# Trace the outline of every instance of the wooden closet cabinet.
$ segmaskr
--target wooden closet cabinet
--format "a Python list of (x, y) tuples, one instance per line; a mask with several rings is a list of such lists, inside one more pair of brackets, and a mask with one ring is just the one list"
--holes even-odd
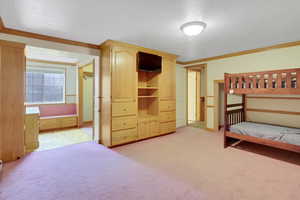
[[(100, 105), (100, 116), (100, 132), (101, 137), (100, 142), (106, 146), (111, 147), (157, 136), (162, 134), (174, 132), (176, 128), (174, 123), (176, 110), (175, 107), (175, 70), (176, 56), (174, 55), (120, 42), (108, 40), (101, 45), (101, 62)], [(137, 70), (137, 52), (144, 52), (157, 55), (162, 56), (162, 73), (156, 72), (143, 72)], [(170, 113), (160, 113), (161, 109)], [(161, 128), (160, 127), (161, 123), (168, 123)], [(164, 128), (168, 124), (168, 129)], [(161, 105), (161, 101), (165, 101)]]
[(159, 83), (160, 95), (160, 99), (163, 100), (172, 100), (176, 99), (176, 59), (166, 58), (164, 58), (163, 61), (163, 66), (162, 71), (159, 78), (160, 84)]
[(137, 51), (128, 48), (120, 47), (112, 47), (111, 52), (112, 60), (111, 71), (112, 91), (111, 89), (112, 95), (112, 101), (120, 102), (118, 101), (132, 102), (136, 100), (137, 87), (136, 84), (137, 79), (136, 60), (136, 55)]
[(170, 132), (175, 131), (176, 127), (176, 60), (175, 60), (171, 58), (167, 58), (163, 59), (163, 69), (159, 79), (160, 83), (160, 127), (160, 134), (165, 134)]
[(24, 85), (25, 63), (25, 56), (24, 51), (25, 45), (19, 43), (11, 42), (0, 40), (0, 160), (6, 161), (10, 161), (15, 160), (24, 155), (25, 148), (24, 145), (24, 117), (25, 113), (24, 100)]

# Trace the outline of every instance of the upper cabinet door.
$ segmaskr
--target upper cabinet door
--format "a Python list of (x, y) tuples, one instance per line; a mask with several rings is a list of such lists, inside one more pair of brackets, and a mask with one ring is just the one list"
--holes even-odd
[(176, 97), (176, 67), (175, 65), (176, 61), (175, 59), (165, 58), (164, 56), (163, 61), (162, 72), (160, 75), (160, 99), (164, 100), (170, 100), (170, 99), (174, 100)]
[(137, 51), (119, 47), (114, 47), (112, 50), (112, 100), (115, 101), (134, 101), (136, 100), (137, 90), (137, 81), (136, 58), (136, 52)]

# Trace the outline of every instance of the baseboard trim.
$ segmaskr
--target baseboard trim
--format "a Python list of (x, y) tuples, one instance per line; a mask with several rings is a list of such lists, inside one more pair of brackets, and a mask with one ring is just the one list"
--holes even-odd
[(210, 132), (215, 132), (215, 129), (211, 128), (206, 128), (204, 129)]

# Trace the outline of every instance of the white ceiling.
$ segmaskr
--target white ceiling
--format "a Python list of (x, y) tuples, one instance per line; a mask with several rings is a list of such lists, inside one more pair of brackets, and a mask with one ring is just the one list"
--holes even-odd
[[(0, 0), (0, 14), (3, 18), (6, 26), (12, 28), (85, 42), (99, 44), (108, 39), (119, 40), (150, 48), (166, 51), (180, 56), (179, 60), (183, 61), (220, 55), (233, 52), (267, 46), (280, 43), (300, 40), (300, 28), (299, 24), (300, 14), (300, 0), (294, 0), (108, 0)], [(193, 20), (203, 20), (208, 24), (207, 29), (199, 36), (189, 39), (180, 32), (179, 27), (184, 23)]]
[(69, 52), (56, 50), (52, 49), (42, 48), (30, 46), (26, 46), (26, 57), (30, 59), (34, 59), (51, 61), (58, 62), (77, 63), (86, 63), (91, 62), (94, 58), (94, 56)]

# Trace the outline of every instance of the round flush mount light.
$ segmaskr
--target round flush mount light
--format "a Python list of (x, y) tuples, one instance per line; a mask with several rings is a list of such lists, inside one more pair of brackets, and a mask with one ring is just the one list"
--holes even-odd
[(191, 22), (190, 22), (183, 24), (180, 28), (183, 33), (188, 36), (195, 36), (201, 33), (206, 27), (207, 26), (206, 23), (205, 23), (201, 21), (193, 21)]

